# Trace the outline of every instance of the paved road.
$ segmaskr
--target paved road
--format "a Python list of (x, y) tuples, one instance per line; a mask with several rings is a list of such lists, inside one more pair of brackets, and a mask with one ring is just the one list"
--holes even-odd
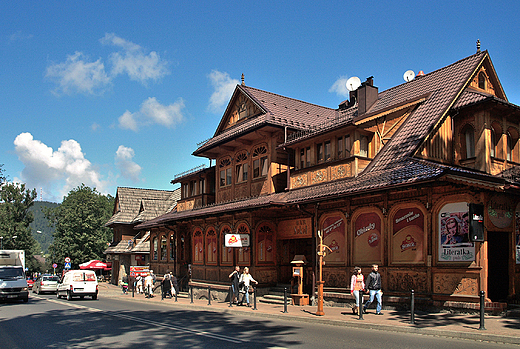
[(318, 347), (333, 348), (439, 348), (454, 347), (458, 349), (507, 348), (512, 346), (422, 335), (337, 326), (279, 318), (264, 318), (242, 312), (217, 312), (209, 310), (191, 308), (181, 304), (154, 302), (136, 302), (130, 299), (101, 297), (97, 302), (89, 299), (72, 301), (58, 300), (52, 295), (32, 296), (29, 303), (5, 303), (0, 305), (0, 348), (173, 348), (314, 348)]

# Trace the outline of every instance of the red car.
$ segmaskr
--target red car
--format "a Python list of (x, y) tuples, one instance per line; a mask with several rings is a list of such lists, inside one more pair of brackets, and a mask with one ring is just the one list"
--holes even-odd
[(27, 283), (29, 291), (30, 290), (33, 288), (34, 283), (34, 279), (30, 278), (27, 278)]

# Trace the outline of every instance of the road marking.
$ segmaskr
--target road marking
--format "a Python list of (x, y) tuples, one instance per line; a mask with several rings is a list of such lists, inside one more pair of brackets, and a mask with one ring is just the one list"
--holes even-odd
[(229, 342), (236, 343), (240, 344), (250, 342), (246, 339), (239, 339), (204, 331), (195, 330), (184, 327), (162, 323), (156, 321), (148, 320), (125, 314), (116, 313), (111, 311), (106, 311), (104, 310), (82, 305), (70, 303), (58, 300), (53, 299), (49, 299), (41, 297), (34, 297), (40, 299), (45, 300), (62, 305), (64, 305), (78, 309), (82, 309), (94, 312), (102, 312), (110, 316), (117, 317), (132, 321), (139, 322), (140, 324), (144, 323), (169, 329), (197, 335)]

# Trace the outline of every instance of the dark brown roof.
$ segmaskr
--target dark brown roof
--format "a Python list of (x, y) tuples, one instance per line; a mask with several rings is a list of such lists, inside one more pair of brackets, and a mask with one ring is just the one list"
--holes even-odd
[(172, 191), (132, 188), (118, 187), (116, 197), (116, 201), (115, 205), (119, 208), (104, 226), (110, 226), (114, 224), (133, 224), (145, 221), (171, 211), (175, 207), (177, 202), (180, 198), (181, 193), (180, 188)]
[(217, 145), (266, 125), (272, 125), (282, 127), (286, 126), (291, 128), (300, 130), (311, 129), (325, 122), (336, 118), (337, 112), (335, 109), (328, 108), (286, 97), (265, 91), (242, 85), (237, 85), (232, 101), (237, 93), (242, 93), (247, 96), (265, 112), (227, 129), (220, 133), (216, 134), (197, 149), (192, 155), (197, 155)]

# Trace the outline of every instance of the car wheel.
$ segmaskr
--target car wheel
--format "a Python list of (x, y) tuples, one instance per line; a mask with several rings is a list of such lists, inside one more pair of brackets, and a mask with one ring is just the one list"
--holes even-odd
[(80, 296), (80, 299), (84, 299), (85, 296)]
[(71, 291), (68, 291), (66, 297), (67, 301), (71, 301), (72, 300), (72, 296), (70, 292)]
[(56, 298), (59, 299), (61, 298), (58, 291), (57, 293), (56, 291)]
[(97, 294), (93, 295), (92, 296), (92, 300), (97, 300)]
[(23, 302), (26, 303), (28, 302), (28, 297), (24, 297), (26, 298), (23, 298)]

